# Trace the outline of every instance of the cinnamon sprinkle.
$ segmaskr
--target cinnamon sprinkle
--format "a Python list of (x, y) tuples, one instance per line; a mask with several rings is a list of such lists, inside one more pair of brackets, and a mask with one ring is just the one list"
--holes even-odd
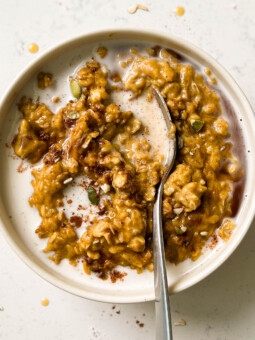
[(82, 223), (82, 218), (79, 216), (75, 215), (70, 217), (70, 222), (75, 225), (76, 229), (77, 228), (81, 227)]
[(110, 274), (110, 278), (112, 283), (116, 283), (119, 279), (122, 283), (124, 281), (124, 277), (128, 274), (124, 272), (120, 272), (117, 270), (113, 270), (108, 274)]
[(22, 173), (28, 169), (28, 166), (24, 166), (24, 161), (21, 161), (20, 165), (18, 166), (17, 171), (18, 173)]

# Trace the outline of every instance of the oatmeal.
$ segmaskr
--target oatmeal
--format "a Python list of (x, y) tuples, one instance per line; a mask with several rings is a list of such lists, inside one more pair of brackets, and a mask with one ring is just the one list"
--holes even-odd
[[(41, 161), (42, 165), (32, 169), (34, 191), (29, 200), (30, 205), (36, 207), (41, 217), (41, 223), (36, 230), (39, 237), (49, 239), (45, 251), (56, 264), (67, 258), (73, 266), (82, 261), (85, 273), (96, 272), (101, 279), (109, 276), (117, 265), (128, 266), (141, 272), (145, 269), (153, 271), (152, 236), (152, 211), (157, 186), (164, 171), (164, 153), (160, 147), (167, 134), (159, 134), (159, 147), (154, 148), (145, 120), (139, 119), (125, 104), (120, 105), (117, 100), (121, 93), (129, 93), (132, 102), (146, 97), (147, 105), (153, 104), (153, 96), (149, 87), (156, 86), (164, 97), (175, 125), (178, 142), (178, 150), (175, 165), (165, 185), (163, 204), (164, 233), (166, 258), (176, 264), (188, 258), (195, 260), (199, 257), (208, 238), (225, 222), (224, 217), (232, 215), (234, 185), (242, 178), (242, 170), (238, 160), (232, 154), (228, 123), (222, 118), (219, 97), (206, 83), (202, 76), (190, 65), (182, 63), (169, 51), (157, 47), (148, 49), (147, 54), (136, 51), (122, 57), (120, 71), (108, 70), (103, 62), (109, 53), (103, 46), (96, 50), (100, 57), (100, 63), (95, 59), (88, 61), (70, 80), (70, 89), (74, 98), (54, 114), (44, 103), (23, 97), (19, 105), (23, 118), (12, 144), (16, 155), (34, 164)], [(77, 215), (68, 219), (63, 209), (63, 190), (79, 175), (87, 176), (89, 183), (86, 187), (91, 205), (100, 206), (101, 215), (94, 218), (80, 237), (77, 231), (82, 222)]]
[(37, 76), (38, 88), (42, 89), (43, 90), (48, 87), (52, 85), (52, 77), (53, 77), (51, 73), (40, 72)]

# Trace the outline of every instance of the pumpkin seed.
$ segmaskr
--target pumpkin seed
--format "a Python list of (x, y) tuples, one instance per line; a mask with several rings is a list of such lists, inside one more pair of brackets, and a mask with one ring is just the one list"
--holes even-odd
[(71, 182), (73, 179), (72, 177), (68, 178), (62, 182), (64, 183), (62, 184), (67, 184)]
[(184, 142), (182, 137), (178, 136), (177, 139), (177, 143), (178, 149), (179, 149), (183, 148)]
[(78, 119), (79, 117), (79, 113), (76, 111), (70, 111), (72, 112), (68, 112), (67, 115), (70, 119)]
[(181, 235), (186, 232), (187, 228), (188, 227), (182, 226), (180, 227), (175, 227), (175, 232), (177, 235)]
[(79, 99), (81, 95), (82, 91), (80, 86), (76, 80), (74, 79), (73, 78), (70, 82), (70, 86), (72, 94), (75, 98)]
[(196, 119), (192, 120), (191, 121), (191, 126), (194, 132), (199, 132), (202, 128), (204, 124), (204, 121)]
[(185, 233), (187, 231), (187, 227), (182, 225), (180, 228), (183, 233)]
[(90, 201), (93, 205), (98, 205), (99, 203), (99, 199), (97, 195), (96, 191), (92, 186), (88, 186), (87, 193), (88, 191), (88, 197)]
[(179, 215), (183, 212), (184, 208), (183, 207), (181, 208), (174, 208), (173, 211), (176, 215)]
[(207, 231), (203, 231), (199, 233), (201, 234), (200, 235), (204, 238), (207, 238), (205, 237), (209, 234), (208, 233)]
[(111, 188), (112, 187), (108, 184), (103, 184), (102, 186), (101, 184), (101, 189), (99, 189), (103, 191), (103, 194), (105, 194), (109, 192)]

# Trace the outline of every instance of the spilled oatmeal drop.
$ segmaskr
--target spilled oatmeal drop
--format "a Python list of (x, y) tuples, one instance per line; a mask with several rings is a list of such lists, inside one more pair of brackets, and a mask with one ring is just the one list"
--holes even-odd
[(139, 4), (137, 4), (132, 7), (128, 9), (128, 13), (132, 14), (136, 13), (137, 10), (140, 9), (144, 11), (148, 11), (148, 8), (146, 6)]
[(41, 305), (45, 307), (49, 305), (49, 300), (47, 298), (43, 298), (41, 301)]
[(30, 45), (29, 43), (28, 50), (30, 53), (37, 53), (39, 49), (39, 46), (35, 43), (31, 43)]
[(175, 9), (175, 11), (176, 15), (181, 16), (183, 16), (185, 12), (185, 9), (183, 7), (179, 6)]

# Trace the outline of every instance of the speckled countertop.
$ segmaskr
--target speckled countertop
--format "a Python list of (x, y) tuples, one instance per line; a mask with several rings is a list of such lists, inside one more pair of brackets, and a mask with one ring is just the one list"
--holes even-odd
[[(192, 0), (156, 0), (145, 0), (141, 3), (149, 8), (149, 12), (139, 11), (132, 15), (126, 11), (137, 1), (126, 0), (0, 0), (0, 42), (1, 46), (0, 63), (1, 80), (0, 85), (0, 93), (6, 88), (16, 74), (36, 56), (27, 52), (27, 46), (32, 42), (38, 43), (40, 49), (37, 55), (62, 40), (95, 29), (114, 27), (137, 27), (155, 29), (173, 33), (194, 43), (212, 55), (229, 70), (246, 94), (255, 109), (255, 0), (208, 0), (204, 1)], [(20, 261), (0, 234), (0, 305), (4, 310), (0, 311), (0, 339), (7, 340), (57, 339), (140, 340), (155, 340), (154, 323), (154, 303), (116, 306), (88, 301), (71, 295), (56, 288), (41, 279)], [(173, 321), (186, 320), (187, 326), (174, 326), (174, 338), (183, 340), (198, 339), (217, 339), (246, 340), (255, 338), (255, 227), (254, 222), (245, 239), (229, 260), (210, 276), (199, 284), (171, 298)], [(185, 7), (185, 16), (179, 17), (173, 12), (177, 6)], [(47, 297), (50, 302), (49, 307), (43, 307), (40, 302), (43, 297)], [(145, 325), (140, 327), (136, 320)]]

